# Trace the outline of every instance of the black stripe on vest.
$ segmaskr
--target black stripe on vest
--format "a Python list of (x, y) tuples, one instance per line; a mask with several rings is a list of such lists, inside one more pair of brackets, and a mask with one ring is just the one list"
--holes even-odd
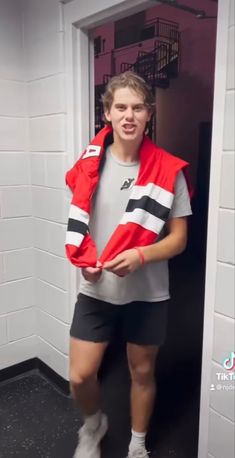
[(130, 199), (127, 205), (126, 212), (131, 212), (135, 210), (133, 209), (139, 208), (148, 212), (156, 217), (160, 218), (164, 221), (166, 221), (169, 214), (170, 210), (169, 208), (164, 206), (155, 200), (147, 196), (143, 196), (139, 199)]
[(69, 217), (68, 222), (67, 231), (70, 231), (83, 234), (85, 236), (88, 231), (88, 225), (83, 222), (70, 218)]

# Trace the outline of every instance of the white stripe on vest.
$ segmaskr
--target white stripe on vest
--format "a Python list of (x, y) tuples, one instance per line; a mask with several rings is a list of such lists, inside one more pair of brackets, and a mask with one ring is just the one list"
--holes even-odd
[(135, 223), (141, 226), (146, 229), (151, 231), (157, 234), (159, 234), (165, 222), (161, 219), (140, 208), (136, 208), (131, 212), (126, 212), (121, 219), (120, 224), (126, 225), (124, 224), (129, 223)]
[(134, 185), (129, 199), (139, 199), (144, 196), (147, 196), (155, 200), (160, 204), (166, 207), (171, 208), (172, 203), (174, 198), (174, 194), (157, 185), (153, 183), (149, 183), (146, 185)]
[(85, 211), (79, 207), (72, 204), (70, 206), (69, 214), (69, 218), (79, 221), (88, 225), (89, 219), (89, 214)]
[(80, 246), (84, 238), (84, 235), (81, 233), (71, 231), (67, 231), (66, 234), (65, 243), (68, 244), (78, 247)]

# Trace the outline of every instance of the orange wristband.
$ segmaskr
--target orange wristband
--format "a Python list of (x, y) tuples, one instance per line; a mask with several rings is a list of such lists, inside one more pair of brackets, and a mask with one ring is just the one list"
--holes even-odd
[(135, 248), (138, 252), (141, 263), (141, 265), (144, 265), (145, 263), (145, 259), (143, 253), (139, 247), (134, 247), (134, 250)]

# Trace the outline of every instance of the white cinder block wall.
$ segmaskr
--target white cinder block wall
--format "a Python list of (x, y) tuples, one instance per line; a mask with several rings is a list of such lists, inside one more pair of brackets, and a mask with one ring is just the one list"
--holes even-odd
[(65, 173), (68, 168), (65, 147), (65, 115), (64, 78), (64, 48), (63, 5), (57, 0), (26, 0), (24, 24), (25, 36), (25, 47), (27, 59), (29, 111), (29, 145), (31, 156), (32, 201), (35, 279), (35, 301), (38, 341), (37, 356), (63, 377), (68, 379), (69, 310), (68, 284), (69, 280), (69, 264), (65, 254), (64, 243), (68, 212), (68, 206), (65, 200)]
[(65, 257), (64, 244), (68, 210), (68, 203), (65, 198), (64, 174), (68, 168), (65, 150), (64, 56), (64, 39), (62, 5), (58, 0), (0, 0), (0, 229), (1, 233), (0, 242), (0, 369), (22, 361), (37, 356), (63, 377), (68, 379), (68, 360), (69, 304), (68, 295), (69, 263)]
[[(234, 349), (235, 316), (234, 301), (234, 288), (235, 266), (234, 254), (235, 250), (234, 243), (235, 198), (234, 185), (235, 156), (234, 131), (234, 100), (235, 92), (234, 69), (234, 56), (235, 52), (234, 39), (235, 24), (234, 11), (234, 0), (230, 0), (230, 23), (228, 31), (227, 72), (227, 77), (225, 99), (224, 128), (220, 190), (218, 238), (217, 257), (216, 296), (214, 318), (214, 331), (211, 381), (216, 387), (219, 383), (223, 386), (234, 386), (234, 381), (219, 381), (217, 373), (227, 373), (223, 366), (223, 361)], [(216, 389), (210, 392), (209, 438), (208, 449), (208, 458), (214, 457), (219, 458), (231, 458), (234, 454), (234, 435), (235, 407), (234, 389)]]
[(6, 367), (35, 356), (36, 346), (35, 313), (34, 302), (33, 237), (30, 160), (28, 136), (28, 117), (26, 73), (23, 34), (23, 0), (0, 0), (0, 368)]

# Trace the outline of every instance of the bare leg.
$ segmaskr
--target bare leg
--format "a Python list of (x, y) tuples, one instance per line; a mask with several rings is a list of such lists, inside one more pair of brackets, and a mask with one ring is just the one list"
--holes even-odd
[(146, 432), (152, 412), (156, 393), (156, 385), (154, 375), (155, 362), (157, 354), (159, 350), (159, 346), (141, 346), (129, 343), (127, 345), (127, 355), (132, 382), (131, 391), (131, 405), (132, 429), (137, 432)]
[(102, 361), (106, 349), (109, 343), (98, 343), (85, 341), (70, 337), (70, 387), (72, 395), (75, 401), (81, 409), (84, 416), (88, 416), (94, 414), (100, 407), (100, 391), (97, 379), (97, 373)]

